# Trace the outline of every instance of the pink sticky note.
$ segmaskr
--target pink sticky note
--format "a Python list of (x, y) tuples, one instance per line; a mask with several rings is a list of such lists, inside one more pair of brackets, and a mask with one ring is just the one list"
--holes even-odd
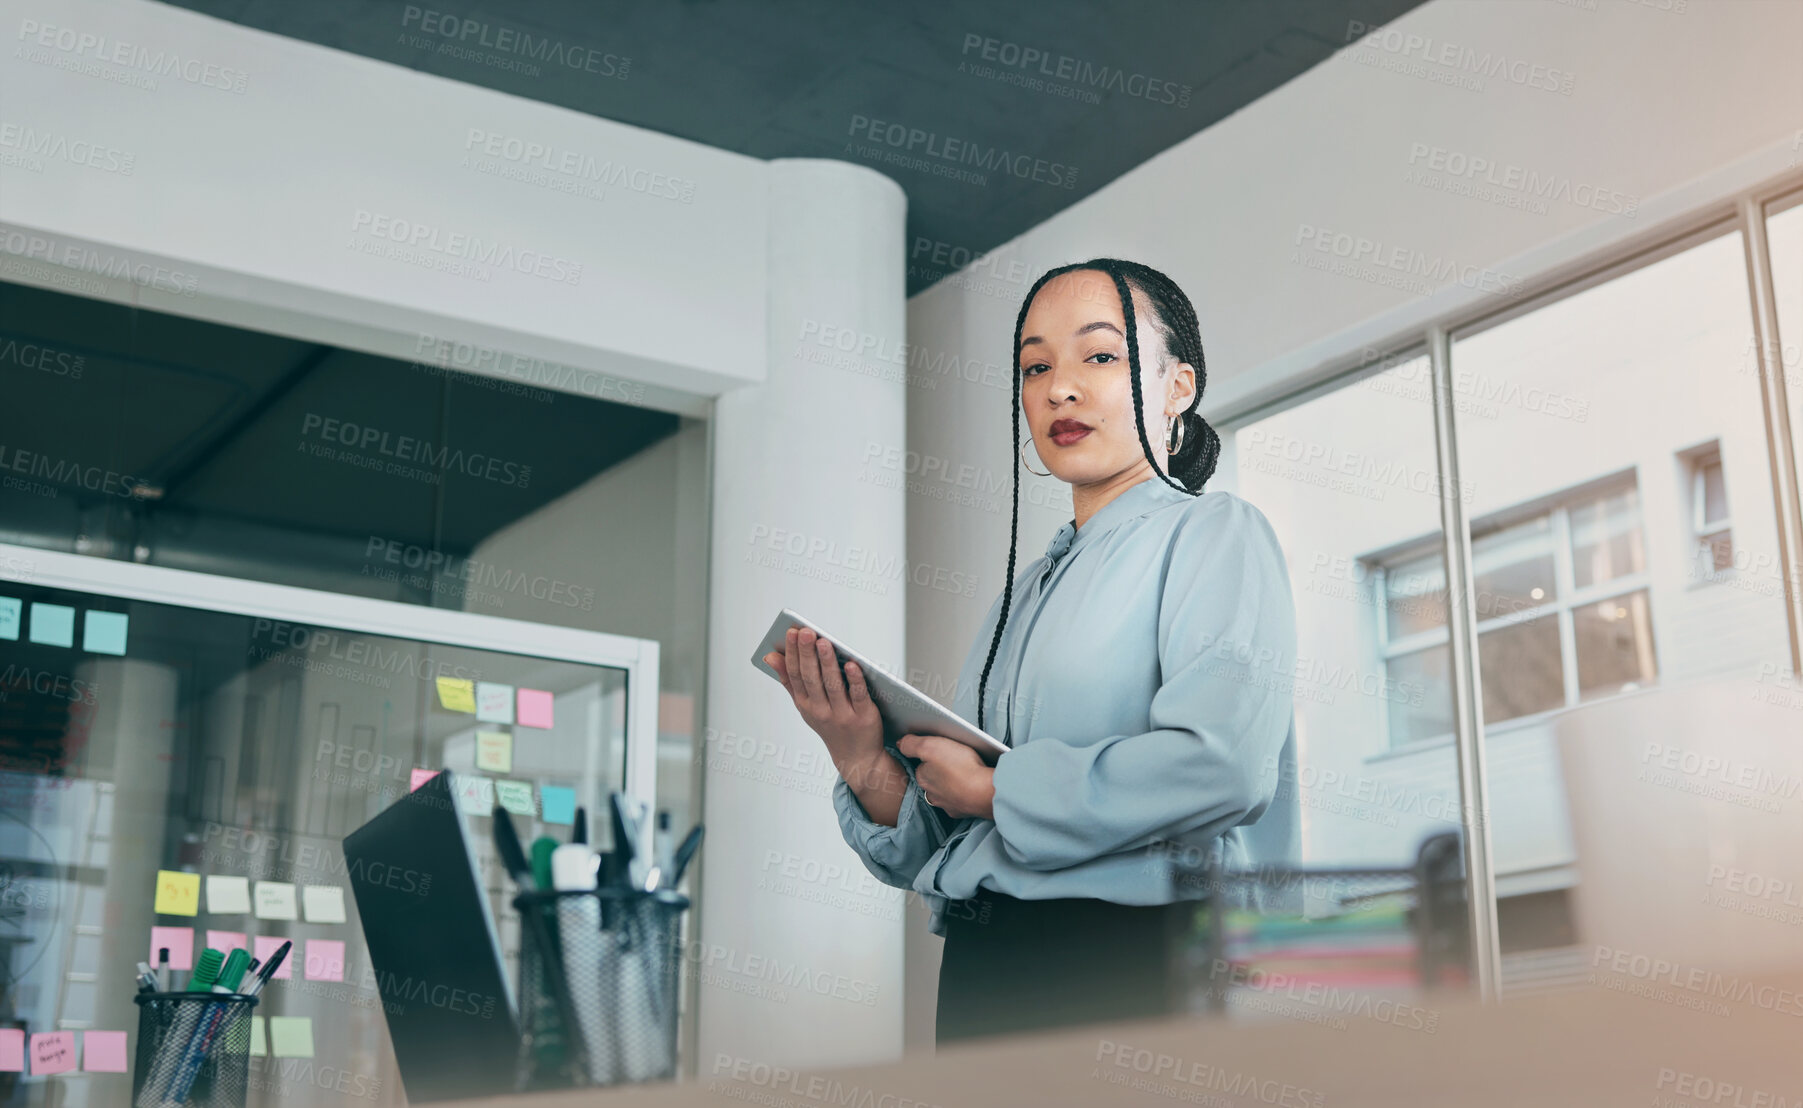
[(24, 1055), (25, 1033), (22, 1029), (8, 1028), (0, 1030), (0, 1072), (24, 1072)]
[(517, 703), (516, 720), (518, 725), (544, 729), (553, 728), (554, 700), (552, 692), (525, 688), (518, 688), (517, 693)]
[(124, 1073), (130, 1071), (127, 1059), (127, 1036), (125, 1031), (102, 1031), (90, 1030), (83, 1033), (83, 1069), (92, 1072)]
[(306, 951), (304, 971), (307, 980), (343, 982), (345, 945), (343, 941), (316, 939), (309, 939), (306, 943)]
[(168, 947), (170, 952), (170, 968), (176, 970), (192, 970), (194, 957), (194, 929), (187, 927), (172, 927), (152, 926), (148, 961), (153, 969), (159, 968), (159, 948)]
[[(253, 953), (260, 964), (267, 965), (269, 958), (283, 943), (290, 940), (280, 936), (259, 935), (254, 937), (254, 946)], [(293, 966), (295, 961), (294, 950), (291, 949), (273, 976), (281, 980), (291, 979)]]
[(77, 1043), (75, 1033), (70, 1031), (31, 1034), (30, 1042), (31, 1075), (38, 1076), (68, 1072), (76, 1068)]
[(206, 934), (206, 946), (218, 950), (223, 955), (229, 955), (233, 949), (249, 949), (246, 933), (208, 930)]
[(436, 775), (438, 771), (416, 768), (411, 770), (410, 776), (411, 780), (410, 791), (416, 790), (423, 784)]

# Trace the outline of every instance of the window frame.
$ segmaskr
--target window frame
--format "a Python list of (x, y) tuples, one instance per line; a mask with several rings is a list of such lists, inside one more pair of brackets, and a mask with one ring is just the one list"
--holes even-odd
[[(1579, 685), (1574, 610), (1645, 589), (1651, 602), (1652, 570), (1643, 512), (1637, 522), (1648, 563), (1640, 570), (1584, 587), (1576, 586), (1571, 540), (1570, 509), (1640, 486), (1638, 469), (1631, 467), (1505, 508), (1472, 521), (1473, 545), (1481, 536), (1533, 519), (1549, 517), (1553, 542), (1554, 593), (1548, 600), (1530, 607), (1476, 620), (1475, 630), (1480, 642), (1484, 633), (1556, 615), (1561, 655), (1562, 703), (1557, 707), (1485, 723), (1486, 731), (1526, 726), (1577, 706), (1643, 691), (1637, 688), (1584, 700)], [(1390, 637), (1388, 574), (1397, 565), (1418, 560), (1442, 546), (1436, 535), (1390, 549), (1381, 556), (1364, 555), (1359, 560), (1375, 583), (1377, 657), (1388, 681), (1390, 660), (1450, 643), (1450, 627), (1445, 619), (1438, 628), (1415, 632), (1395, 640)], [(1427, 750), (1453, 742), (1454, 729), (1400, 743), (1393, 741), (1391, 701), (1381, 697), (1382, 722), (1381, 733), (1385, 746), (1367, 753), (1366, 762)], [(1481, 696), (1481, 672), (1477, 675)]]

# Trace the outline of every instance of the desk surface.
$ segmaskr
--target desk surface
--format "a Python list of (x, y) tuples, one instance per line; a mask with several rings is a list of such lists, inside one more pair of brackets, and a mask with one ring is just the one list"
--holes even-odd
[(755, 1060), (702, 1059), (698, 1080), (651, 1087), (576, 1091), (457, 1102), (459, 1108), (549, 1108), (756, 1104), (814, 1108), (1041, 1108), (1197, 1104), (1213, 1108), (1356, 1108), (1442, 1104), (1666, 1108), (1706, 1104), (1745, 1108), (1803, 1106), (1803, 972), (1743, 976), (1609, 971), (1604, 967), (1588, 988), (1483, 1006), (1461, 994), (1398, 1011), (1356, 994), (1324, 999), (1311, 1009), (1299, 996), (1289, 1009), (1319, 1012), (1329, 1023), (1283, 1019), (1253, 1026), (1204, 1017), (1127, 1023), (965, 1044), (883, 1065), (798, 1072), (774, 1069)]

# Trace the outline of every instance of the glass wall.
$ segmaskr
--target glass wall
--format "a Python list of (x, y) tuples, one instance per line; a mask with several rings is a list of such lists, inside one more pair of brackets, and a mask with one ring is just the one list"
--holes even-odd
[[(679, 836), (697, 819), (705, 615), (707, 489), (706, 423), (639, 405), (645, 390), (629, 381), (420, 337), (417, 362), (407, 362), (0, 283), (0, 542), (26, 549), (0, 562), (0, 1025), (32, 1031), (136, 1030), (111, 1004), (126, 992), (130, 966), (149, 955), (151, 927), (187, 929), (197, 947), (238, 935), (296, 939), (296, 969), (259, 1011), (310, 1025), (310, 1058), (292, 1038), (264, 1060), (251, 1105), (403, 1104), (345, 878), (341, 838), (410, 787), (414, 770), (448, 765), (492, 781), (493, 798), (519, 805), (522, 831), (563, 812), (564, 790), (597, 798), (621, 781), (626, 690), (619, 671), (296, 622), (285, 623), (51, 590), (34, 580), (35, 551), (53, 551), (654, 640), (660, 645), (656, 798)], [(129, 1077), (42, 1080), (0, 1073), (0, 1104), (122, 1104)], [(448, 706), (428, 675), (533, 694), (533, 719), (548, 705), (552, 728), (532, 728), (518, 703), (509, 724)], [(293, 888), (298, 904), (290, 920), (214, 908), (205, 891), (215, 876)], [(159, 871), (204, 889), (194, 914), (168, 914), (153, 904)], [(341, 887), (346, 919), (311, 915), (308, 887)], [(123, 617), (120, 647), (87, 631), (88, 614)], [(475, 361), (507, 367), (500, 378), (457, 371)], [(509, 884), (490, 866), (490, 898), (504, 898)]]
[[(1212, 489), (1232, 491), (1258, 508), (1272, 524), (1286, 555), (1298, 624), (1297, 658), (1283, 660), (1282, 671), (1294, 678), (1296, 749), (1266, 768), (1276, 789), (1274, 805), (1251, 831), (1252, 868), (1208, 876), (1219, 904), (1220, 946), (1205, 955), (1228, 1012), (1242, 1020), (1288, 1020), (1342, 1028), (1375, 1020), (1419, 1031), (1428, 1028), (1445, 991), (1465, 983), (1466, 920), (1460, 903), (1460, 801), (1450, 735), (1453, 715), (1446, 642), (1447, 609), (1431, 387), (1425, 356), (1374, 357), (1358, 382), (1226, 434)], [(1436, 888), (1423, 883), (1424, 864), (1435, 874)], [(1393, 756), (1402, 748), (1422, 752), (1407, 760)]]
[[(1715, 677), (1748, 682), (1788, 661), (1788, 630), (1775, 577), (1777, 537), (1758, 378), (1748, 370), (1752, 319), (1742, 235), (1718, 232), (1533, 310), (1454, 340), (1450, 355), (1456, 389), (1489, 399), (1480, 417), (1459, 419), (1460, 472), (1470, 484), (1475, 603), (1499, 907), (1519, 900), (1520, 910), (1498, 912), (1503, 951), (1515, 981), (1572, 971), (1587, 960), (1576, 920), (1587, 892), (1571, 810), (1588, 817), (1605, 801), (1594, 793), (1633, 787), (1607, 778), (1566, 783), (1560, 760), (1561, 727), (1587, 732), (1636, 709), (1609, 703)], [(1667, 727), (1639, 739), (1703, 757), (1725, 755), (1717, 734), (1691, 733), (1675, 713)], [(1621, 843), (1592, 843), (1601, 865)]]

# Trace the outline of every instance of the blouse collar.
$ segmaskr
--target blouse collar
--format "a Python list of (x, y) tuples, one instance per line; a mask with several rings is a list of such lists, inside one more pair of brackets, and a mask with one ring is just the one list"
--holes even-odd
[(1067, 520), (1053, 536), (1045, 551), (1048, 559), (1057, 560), (1082, 541), (1162, 506), (1194, 498), (1189, 494), (1171, 487), (1160, 477), (1152, 476), (1125, 490), (1093, 514), (1079, 530), (1073, 520)]

